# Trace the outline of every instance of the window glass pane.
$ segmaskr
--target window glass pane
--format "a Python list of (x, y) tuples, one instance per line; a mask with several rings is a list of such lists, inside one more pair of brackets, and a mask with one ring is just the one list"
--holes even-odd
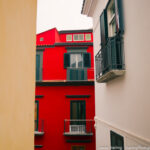
[(113, 37), (116, 33), (116, 23), (115, 18), (112, 22), (112, 35)]
[(113, 1), (110, 8), (110, 12), (111, 18), (115, 13), (115, 4), (114, 0)]
[(92, 40), (91, 39), (91, 34), (86, 34), (85, 36), (85, 40), (88, 41)]
[(84, 34), (79, 34), (79, 41), (83, 41), (84, 39)]
[(71, 113), (72, 118), (70, 119), (78, 119), (77, 107), (77, 103), (76, 102), (72, 102), (72, 115)]
[(77, 54), (77, 66), (78, 68), (82, 68), (83, 66), (83, 59), (82, 54)]
[(72, 41), (72, 35), (67, 35), (66, 37), (66, 41)]
[(73, 37), (74, 41), (77, 41), (78, 39), (78, 34), (74, 34)]
[(76, 68), (76, 54), (71, 54), (70, 61), (70, 67), (75, 68)]

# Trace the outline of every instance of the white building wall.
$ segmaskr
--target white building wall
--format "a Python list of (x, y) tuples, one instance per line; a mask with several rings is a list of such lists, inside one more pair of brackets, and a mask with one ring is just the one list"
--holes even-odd
[[(110, 130), (114, 130), (124, 136), (125, 144), (127, 146), (145, 146), (150, 145), (150, 84), (150, 80), (149, 76), (150, 72), (150, 36), (149, 38), (150, 32), (149, 28), (150, 26), (150, 10), (149, 8), (150, 4), (150, 0), (123, 0), (124, 16), (125, 29), (124, 38), (125, 63), (126, 67), (126, 72), (124, 76), (115, 79), (106, 83), (95, 83), (96, 105), (96, 140), (97, 150), (102, 146), (110, 146)], [(99, 18), (108, 1), (109, 0), (97, 0), (97, 3), (94, 7), (93, 5), (91, 10), (93, 18), (94, 46), (94, 50), (95, 56), (100, 49), (100, 27)], [(101, 122), (104, 121), (104, 123)]]

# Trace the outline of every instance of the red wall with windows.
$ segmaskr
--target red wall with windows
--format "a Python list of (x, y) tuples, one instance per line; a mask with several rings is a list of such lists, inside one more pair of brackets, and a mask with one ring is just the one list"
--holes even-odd
[[(39, 120), (44, 120), (44, 130), (45, 134), (43, 136), (36, 138), (35, 143), (37, 145), (43, 145), (43, 148), (39, 148), (39, 150), (46, 150), (50, 149), (59, 150), (71, 150), (71, 145), (82, 145), (86, 146), (86, 150), (94, 150), (95, 148), (95, 132), (93, 128), (94, 135), (93, 136), (88, 138), (84, 137), (76, 137), (76, 139), (90, 139), (93, 141), (90, 143), (67, 143), (65, 139), (69, 139), (63, 135), (64, 131), (64, 119), (70, 119), (70, 101), (73, 100), (85, 100), (86, 102), (86, 119), (94, 119), (95, 112), (94, 93), (94, 86), (49, 86), (41, 87), (43, 86), (39, 86), (37, 87), (36, 88), (36, 95), (43, 95), (43, 98), (37, 98), (36, 100), (40, 101), (39, 102)], [(91, 96), (88, 98), (66, 98), (66, 95), (84, 95), (82, 94), (89, 95)], [(72, 137), (68, 138), (72, 140)]]
[[(42, 81), (39, 82), (41, 83), (45, 82), (49, 83), (53, 82), (54, 83), (60, 82), (64, 85), (49, 85), (51, 84), (45, 86), (41, 85), (36, 87), (36, 95), (42, 95), (43, 97), (35, 99), (39, 102), (39, 129), (41, 120), (44, 120), (44, 136), (35, 136), (35, 145), (43, 145), (43, 148), (34, 148), (37, 150), (71, 150), (71, 145), (81, 145), (85, 146), (86, 150), (95, 150), (95, 138), (94, 121), (92, 122), (93, 126), (92, 128), (94, 135), (89, 137), (78, 137), (80, 136), (72, 137), (67, 137), (63, 135), (64, 131), (64, 119), (70, 119), (70, 100), (85, 100), (86, 106), (86, 119), (94, 119), (95, 111), (95, 106), (94, 83), (94, 61), (93, 48), (92, 44), (86, 45), (85, 43), (92, 43), (93, 39), (92, 31), (87, 32), (81, 31), (83, 32), (74, 32), (70, 34), (87, 34), (91, 33), (91, 41), (73, 41), (68, 43), (83, 43), (82, 45), (69, 45), (67, 46), (62, 44), (66, 43), (66, 35), (71, 33), (67, 33), (58, 32), (56, 28), (52, 29), (44, 32), (37, 35), (37, 51), (43, 50), (43, 54), (42, 77)], [(66, 47), (87, 47), (87, 52), (91, 54), (91, 67), (87, 69), (87, 81), (93, 81), (93, 85), (82, 85), (82, 82), (78, 85), (65, 85), (67, 82), (67, 69), (64, 68), (64, 55), (67, 51)], [(91, 140), (91, 143), (69, 143), (65, 140), (73, 140), (71, 139), (78, 140)], [(67, 98), (66, 95), (89, 95), (89, 98)], [(42, 36), (45, 41), (39, 41)]]
[[(45, 50), (43, 52), (43, 80), (66, 80), (67, 71), (64, 67), (64, 53), (68, 52), (67, 51), (65, 47), (66, 46), (56, 46), (53, 48), (45, 48)], [(88, 72), (87, 75), (89, 80), (95, 79), (94, 78), (94, 64), (93, 47), (91, 46), (89, 46), (87, 50), (91, 55), (91, 66), (92, 67), (88, 68)]]

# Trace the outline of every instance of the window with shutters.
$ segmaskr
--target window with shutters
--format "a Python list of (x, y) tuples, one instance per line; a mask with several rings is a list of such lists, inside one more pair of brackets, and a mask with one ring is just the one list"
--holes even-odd
[(120, 135), (112, 131), (110, 131), (111, 147), (111, 150), (124, 150), (124, 140), (123, 136)]
[(38, 81), (42, 80), (42, 72), (43, 58), (43, 53), (44, 52), (40, 51), (36, 53), (36, 81)]
[(74, 52), (75, 53), (68, 52), (70, 53), (65, 53), (64, 56), (64, 68), (68, 69), (67, 70), (67, 80), (87, 80), (87, 67), (88, 69), (91, 65), (90, 53)]
[(96, 63), (96, 78), (98, 82), (107, 82), (112, 79), (117, 78), (115, 77), (122, 76), (125, 72), (124, 56), (123, 45), (123, 38), (124, 28), (123, 21), (122, 4), (122, 0), (109, 0), (109, 1), (106, 7), (103, 11), (100, 16), (100, 29), (101, 35), (100, 33), (101, 39), (101, 48), (97, 54), (95, 58)]

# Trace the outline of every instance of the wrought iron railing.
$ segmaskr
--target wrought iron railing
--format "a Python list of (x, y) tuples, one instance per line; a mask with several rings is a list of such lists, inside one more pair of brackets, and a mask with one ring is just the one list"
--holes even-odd
[(65, 121), (64, 119), (64, 133), (75, 134), (86, 134), (93, 133), (94, 127), (94, 120), (70, 120), (66, 119)]
[(35, 131), (42, 132), (44, 132), (44, 120), (35, 120)]
[(123, 41), (121, 36), (117, 35), (116, 36), (109, 38), (108, 39), (106, 45), (102, 47), (95, 57), (96, 65), (96, 79), (100, 78), (102, 76), (106, 73), (112, 70), (121, 70), (125, 69), (124, 56), (123, 45)]

